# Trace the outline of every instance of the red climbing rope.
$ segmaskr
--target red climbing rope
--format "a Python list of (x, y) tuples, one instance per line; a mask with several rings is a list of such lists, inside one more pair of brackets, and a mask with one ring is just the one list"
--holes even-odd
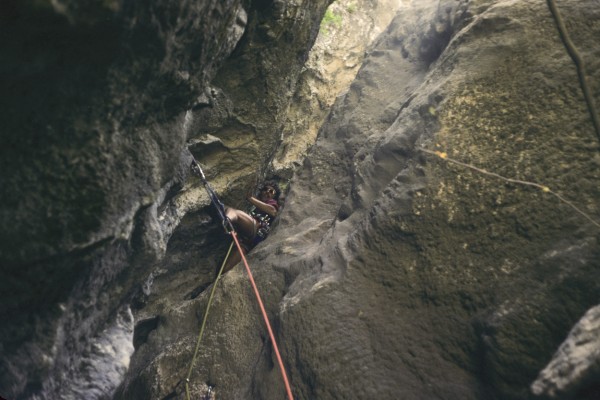
[(238, 240), (236, 232), (232, 230), (231, 234), (236, 244), (238, 250), (241, 256), (250, 280), (252, 286), (263, 316), (273, 346), (283, 379), (289, 400), (293, 400), (293, 398), (290, 386), (280, 353), (265, 309), (258, 290), (246, 258)]
[[(200, 165), (193, 159), (191, 165), (192, 172), (198, 176), (202, 181), (212, 203), (216, 209), (222, 222), (226, 232), (231, 234), (243, 261), (258, 302), (278, 361), (288, 397), (289, 400), (293, 400), (291, 389), (279, 350), (265, 309), (249, 266), (239, 242), (234, 228), (231, 222), (226, 216), (224, 205), (219, 199), (217, 195), (208, 182)], [(201, 330), (198, 338), (194, 355), (186, 380), (186, 393), (189, 400), (189, 380), (198, 350), (210, 304), (216, 283), (215, 283), (207, 308)], [(222, 272), (225, 261), (219, 273), (219, 277)]]

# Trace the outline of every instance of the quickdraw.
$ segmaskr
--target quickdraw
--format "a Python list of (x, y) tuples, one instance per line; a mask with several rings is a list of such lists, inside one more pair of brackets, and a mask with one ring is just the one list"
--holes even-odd
[(222, 222), (224, 228), (226, 232), (230, 234), (234, 229), (232, 225), (230, 220), (226, 217), (225, 208), (224, 204), (221, 202), (216, 193), (208, 181), (202, 169), (195, 159), (193, 159), (191, 164), (191, 168), (192, 172), (200, 178), (206, 190), (213, 205), (217, 211)]

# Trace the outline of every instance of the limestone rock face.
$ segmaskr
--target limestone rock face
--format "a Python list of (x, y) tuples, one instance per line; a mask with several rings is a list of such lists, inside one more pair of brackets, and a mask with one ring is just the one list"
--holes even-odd
[[(2, 319), (12, 322), (1, 327), (0, 394), (10, 398), (67, 398), (78, 391), (78, 383), (94, 389), (87, 398), (108, 395), (122, 377), (122, 370), (116, 381), (106, 382), (90, 380), (90, 371), (112, 370), (90, 364), (112, 362), (95, 348), (107, 342), (102, 332), (114, 332), (114, 338), (131, 337), (131, 319), (127, 319), (129, 304), (140, 305), (153, 279), (154, 263), (163, 256), (169, 238), (188, 210), (197, 210), (207, 205), (206, 196), (198, 196), (199, 190), (172, 199), (185, 185), (191, 160), (187, 141), (195, 135), (194, 111), (205, 107), (212, 94), (209, 83), (237, 45), (245, 32), (247, 39), (256, 43), (258, 24), (276, 26), (278, 34), (296, 31), (298, 41), (270, 39), (271, 58), (286, 60), (288, 69), (298, 69), (306, 57), (327, 2), (278, 1), (273, 4), (235, 0), (221, 1), (28, 1), (3, 1), (0, 15), (2, 74), (2, 115), (0, 125), (3, 141), (0, 157), (2, 161), (0, 218), (3, 228), (0, 239), (1, 290), (8, 298), (0, 307)], [(293, 84), (295, 74), (271, 76), (272, 89)], [(112, 353), (128, 363), (130, 342)], [(277, 119), (270, 109), (268, 118)]]
[(561, 345), (549, 364), (544, 369), (532, 385), (532, 392), (536, 395), (548, 398), (572, 398), (581, 397), (582, 391), (586, 391), (590, 395), (598, 395), (600, 391), (600, 385), (598, 385), (597, 378), (600, 373), (600, 306), (596, 306), (588, 311), (570, 332), (565, 342)]
[[(348, 94), (337, 102), (310, 155), (296, 175), (277, 236), (259, 256), (268, 262), (267, 254), (282, 253), (272, 262), (276, 269), (288, 264), (294, 278), (278, 310), (293, 375), (297, 381), (310, 382), (301, 388), (301, 398), (423, 398), (458, 399), (481, 398), (523, 399), (529, 396), (529, 386), (573, 324), (590, 307), (598, 303), (598, 228), (566, 203), (547, 192), (485, 174), (487, 170), (505, 177), (544, 184), (597, 219), (599, 143), (580, 89), (575, 66), (565, 50), (545, 3), (523, 2), (456, 2), (408, 2), (364, 63)], [(588, 80), (599, 82), (593, 66), (598, 64), (593, 24), (580, 22), (598, 16), (599, 9), (590, 3), (565, 2), (561, 10), (584, 58), (589, 61)], [(480, 171), (450, 162), (449, 158), (477, 167)], [(445, 159), (421, 150), (438, 151)]]
[(367, 1), (339, 0), (331, 4), (322, 22), (319, 34), (301, 74), (291, 103), (281, 130), (281, 142), (273, 160), (273, 168), (281, 175), (291, 172), (301, 163), (308, 150), (314, 143), (319, 130), (337, 97), (345, 93), (354, 79), (373, 40), (386, 28), (400, 6), (401, 2), (393, 0), (371, 0)]
[[(573, 205), (597, 222), (599, 144), (584, 101), (574, 65), (565, 50), (545, 3), (503, 1), (493, 2), (407, 2), (371, 49), (348, 92), (337, 100), (308, 156), (295, 173), (275, 234), (251, 253), (250, 260), (273, 322), (296, 397), (304, 399), (398, 399), (528, 399), (530, 386), (578, 318), (598, 301), (598, 226), (574, 209)], [(191, 378), (193, 393), (226, 398), (270, 399), (284, 397), (281, 378), (242, 268), (232, 271), (220, 282), (202, 348)], [(162, 274), (141, 315), (164, 317), (137, 352), (117, 398), (133, 398), (140, 388), (183, 397), (181, 380), (186, 374), (195, 337), (188, 324), (193, 309), (199, 321), (208, 301), (207, 276), (188, 283), (184, 271), (176, 281)], [(599, 12), (591, 3), (565, 2), (561, 10), (589, 67), (590, 82), (597, 82), (597, 28), (592, 22)], [(170, 242), (182, 265), (194, 263), (180, 251), (191, 238), (183, 232)], [(190, 300), (180, 303), (163, 296), (176, 288)], [(219, 259), (195, 260), (198, 269), (217, 268)], [(585, 397), (589, 387), (578, 387)]]
[[(589, 309), (600, 304), (600, 146), (575, 68), (545, 2), (437, 0), (402, 1), (382, 33), (345, 67), (357, 76), (345, 90), (304, 96), (320, 88), (318, 64), (309, 54), (329, 0), (81, 2), (10, 2), (2, 16), (3, 93), (2, 202), (2, 260), (3, 319), (13, 322), (1, 328), (0, 394), (10, 398), (76, 398), (89, 383), (88, 398), (140, 399), (185, 399), (185, 381), (214, 276), (229, 245), (200, 183), (187, 172), (192, 153), (205, 168), (208, 178), (227, 204), (244, 208), (243, 197), (262, 177), (273, 176), (287, 186), (285, 205), (271, 236), (250, 253), (249, 260), (275, 332), (296, 399), (520, 399), (555, 395), (590, 400), (597, 396), (597, 357), (587, 356), (585, 374), (559, 381), (552, 378), (555, 365), (581, 366), (568, 345), (588, 331)], [(283, 399), (285, 392), (273, 351), (244, 271), (239, 265), (219, 281), (196, 363), (191, 368), (189, 387), (192, 398)], [(561, 16), (583, 60), (595, 102), (600, 103), (600, 9), (595, 0), (559, 1)], [(328, 114), (298, 119), (318, 104)], [(338, 13), (350, 18), (354, 6), (348, 1)], [(386, 1), (361, 1), (375, 9)]]

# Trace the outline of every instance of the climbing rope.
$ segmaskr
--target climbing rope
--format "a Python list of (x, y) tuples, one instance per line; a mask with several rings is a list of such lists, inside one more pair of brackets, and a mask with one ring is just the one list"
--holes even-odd
[(264, 306), (246, 258), (238, 240), (237, 235), (234, 230), (231, 234), (239, 251), (253, 289), (269, 334), (276, 356), (280, 369), (287, 394), (289, 400), (293, 400), (293, 398), (289, 382), (286, 372), (271, 326)]
[(186, 399), (190, 400), (189, 385), (191, 375), (195, 364), (201, 341), (205, 327), (208, 315), (212, 302), (217, 284), (222, 274), (225, 265), (233, 247), (234, 242), (232, 241), (228, 251), (224, 260), (220, 268), (212, 288), (210, 294), (200, 329), (191, 363), (185, 380)]
[(563, 20), (556, 5), (554, 0), (547, 0), (548, 6), (557, 26), (561, 38), (568, 52), (576, 66), (579, 79), (587, 106), (590, 113), (595, 130), (599, 140), (600, 140), (600, 119), (597, 112), (589, 85), (586, 78), (585, 67), (584, 61), (571, 40)]
[(230, 246), (227, 254), (220, 269), (211, 291), (197, 340), (193, 357), (185, 380), (186, 398), (190, 400), (189, 386), (190, 378), (196, 360), (204, 330), (208, 314), (217, 284), (235, 242), (245, 267), (264, 320), (278, 362), (285, 387), (288, 399), (293, 400), (291, 389), (284, 365), (266, 311), (259, 292), (243, 250), (237, 237), (237, 234), (231, 222), (226, 216), (223, 203), (219, 199), (207, 180), (201, 167), (194, 158), (191, 165), (192, 172), (200, 177), (207, 191), (211, 201), (219, 214), (225, 231), (232, 236), (233, 240)]
[(540, 189), (542, 192), (550, 194), (554, 196), (584, 217), (591, 223), (600, 228), (600, 222), (595, 220), (571, 202), (545, 185), (538, 184), (538, 183), (505, 177), (493, 172), (488, 171), (470, 164), (465, 163), (448, 157), (446, 153), (437, 151), (433, 151), (420, 147), (416, 148), (425, 153), (439, 157), (447, 162), (467, 168), (482, 174), (494, 177), (505, 181), (511, 183), (534, 187)]

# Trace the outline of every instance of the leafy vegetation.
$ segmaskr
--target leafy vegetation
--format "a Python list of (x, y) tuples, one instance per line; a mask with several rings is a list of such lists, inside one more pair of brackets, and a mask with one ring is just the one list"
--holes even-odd
[(324, 33), (328, 34), (331, 27), (339, 28), (342, 24), (342, 16), (339, 14), (337, 14), (329, 8), (328, 8), (321, 22), (320, 28)]

